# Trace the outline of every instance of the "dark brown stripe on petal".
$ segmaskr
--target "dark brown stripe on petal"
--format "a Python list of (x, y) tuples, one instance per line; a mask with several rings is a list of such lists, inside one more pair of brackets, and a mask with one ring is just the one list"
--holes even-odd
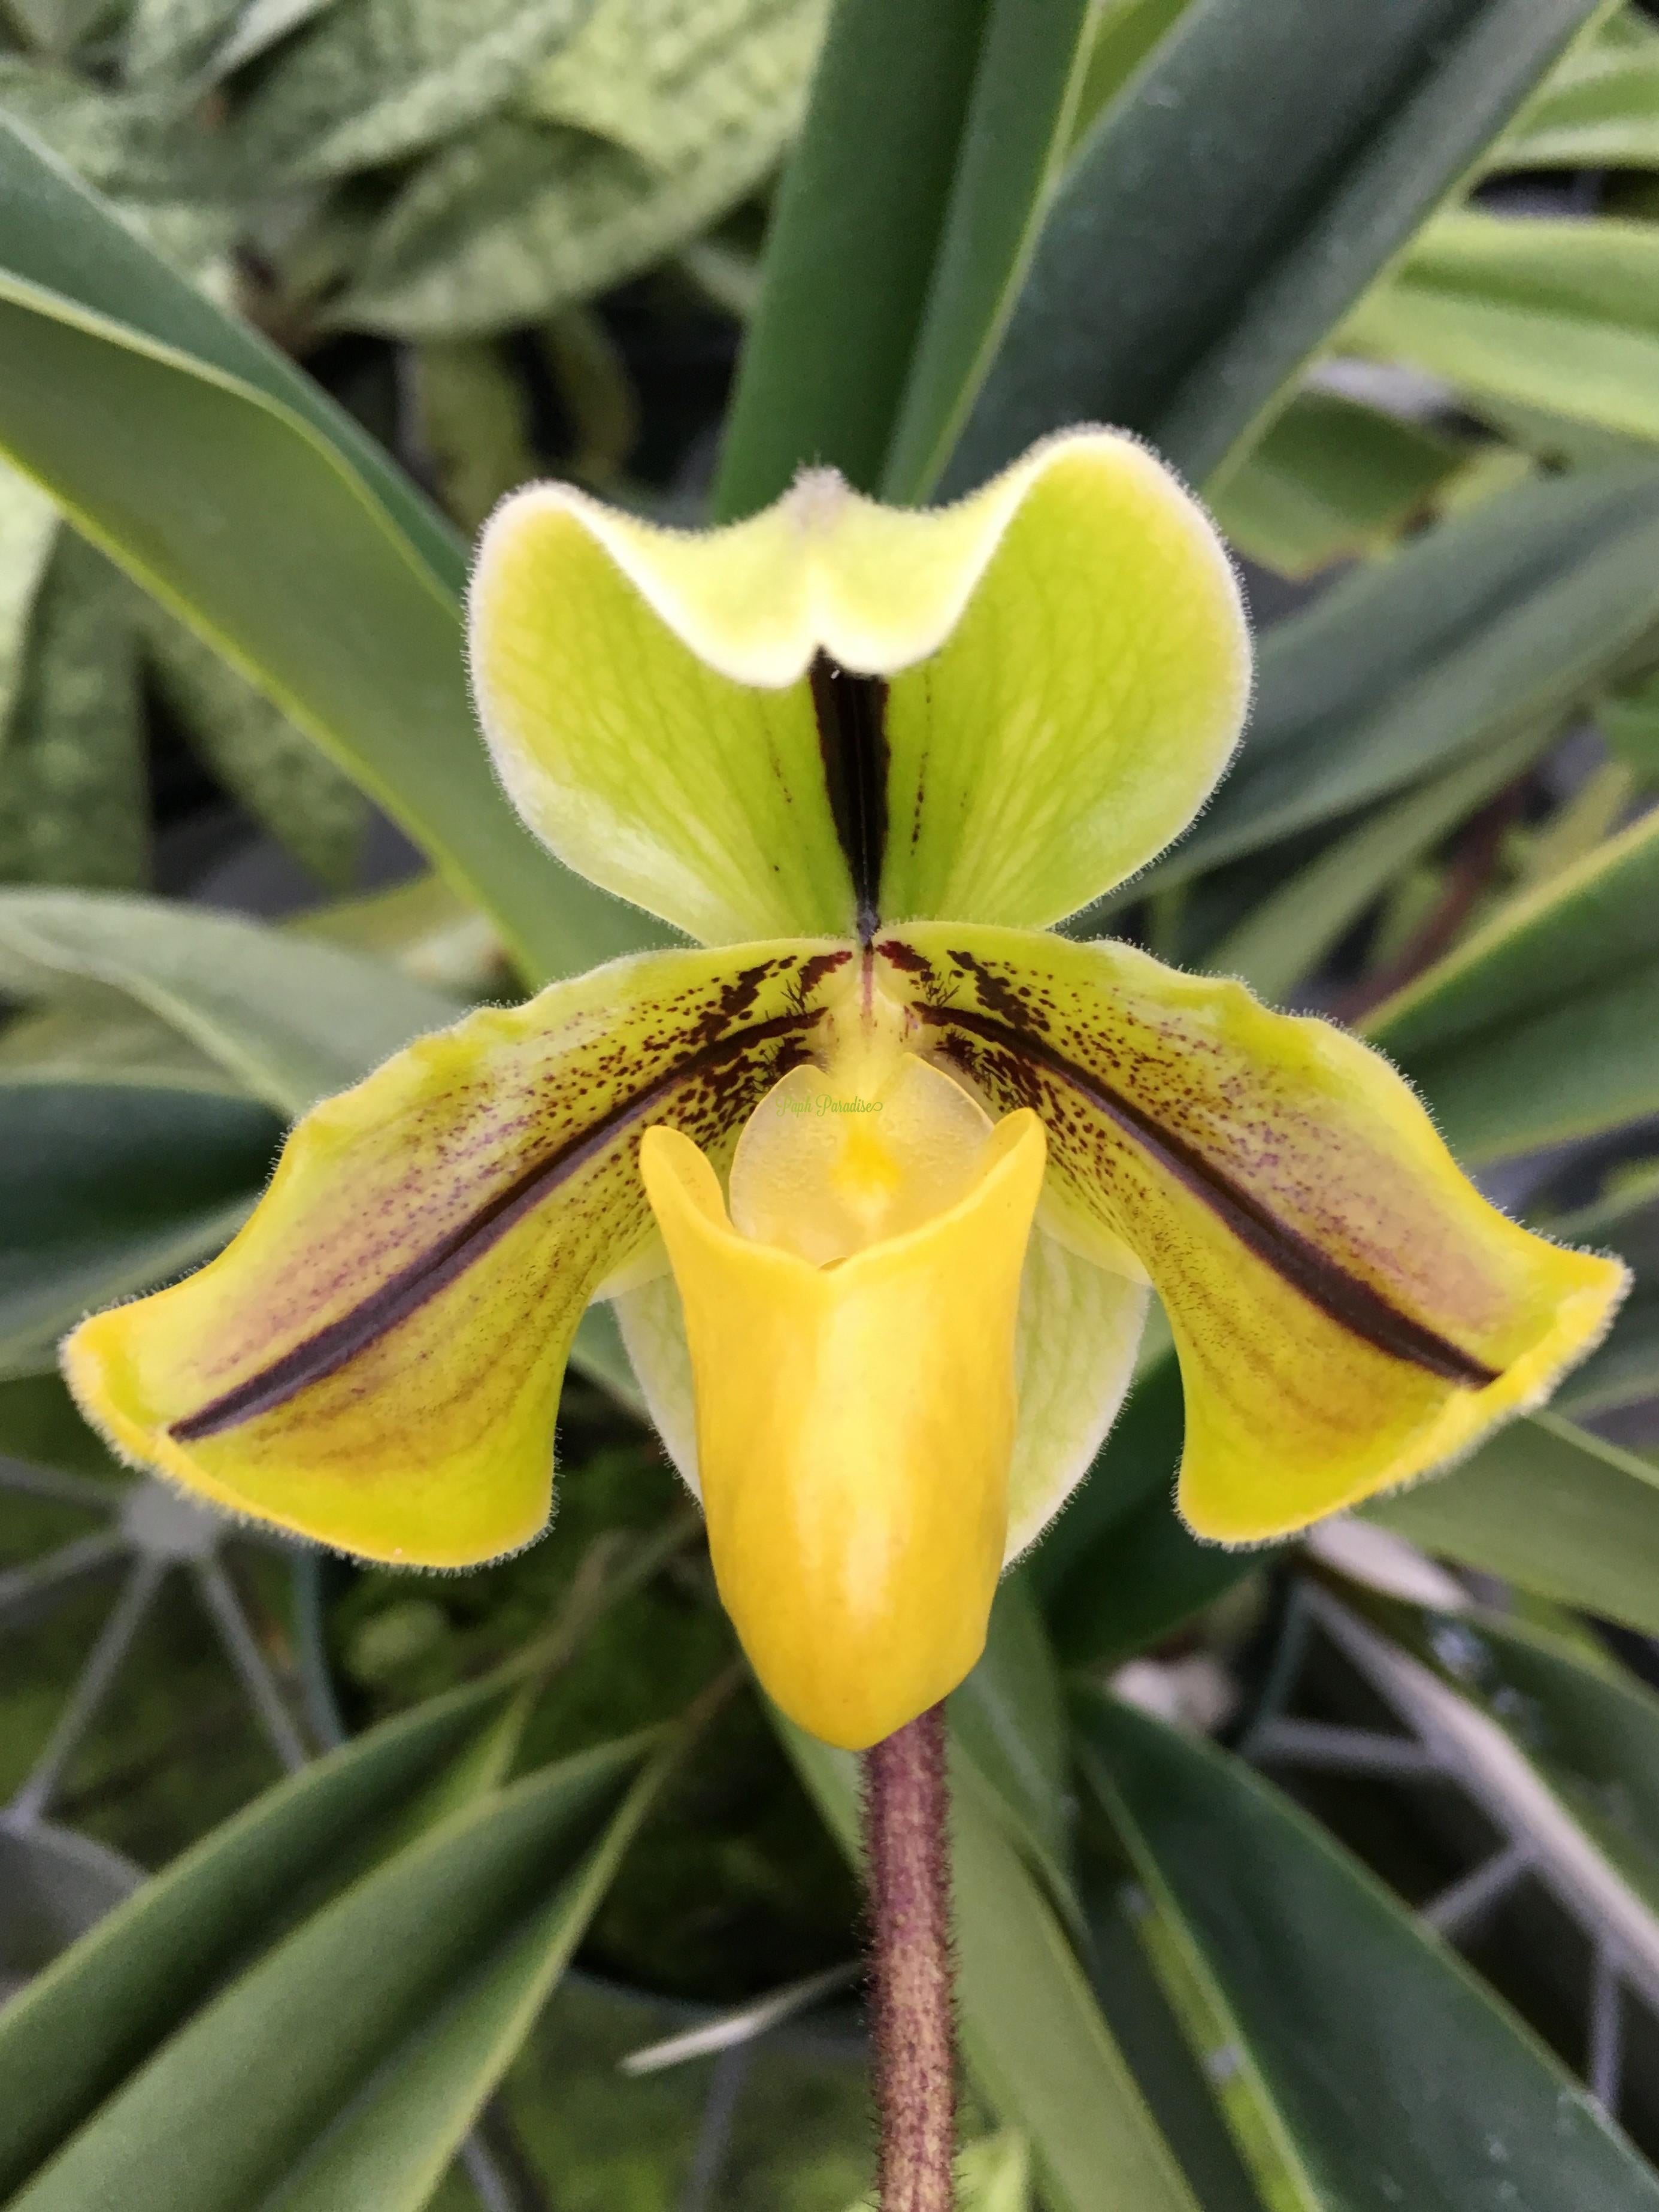
[(307, 1387), (332, 1374), (453, 1283), (525, 1217), (678, 1085), (737, 1057), (754, 1046), (800, 1033), (817, 1022), (817, 1011), (806, 1009), (772, 1018), (702, 1048), (677, 1061), (666, 1073), (612, 1108), (586, 1130), (529, 1166), (494, 1197), (355, 1307), (253, 1375), (171, 1425), (170, 1433), (183, 1443), (204, 1439), (271, 1411)]
[(811, 664), (809, 680), (827, 789), (836, 831), (854, 884), (860, 940), (867, 947), (878, 925), (878, 902), (887, 836), (889, 747), (884, 726), (888, 684), (881, 678), (853, 674), (821, 651)]
[(1259, 1199), (1129, 1099), (1059, 1054), (1033, 1032), (982, 1014), (919, 1003), (911, 1009), (922, 1022), (965, 1031), (1066, 1084), (1143, 1146), (1172, 1176), (1207, 1206), (1243, 1244), (1328, 1316), (1372, 1346), (1456, 1386), (1481, 1389), (1498, 1379), (1498, 1371), (1399, 1308), (1372, 1286), (1349, 1273), (1311, 1239), (1279, 1218)]

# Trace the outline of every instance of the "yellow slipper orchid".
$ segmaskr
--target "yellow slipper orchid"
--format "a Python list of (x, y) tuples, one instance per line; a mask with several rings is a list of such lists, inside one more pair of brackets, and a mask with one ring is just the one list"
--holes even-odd
[(659, 531), (554, 485), (510, 498), (486, 530), (472, 588), (471, 665), (486, 740), (524, 818), (562, 860), (703, 943), (620, 962), (421, 1042), (296, 1126), (262, 1206), (222, 1256), (177, 1285), (84, 1322), (64, 1350), (70, 1387), (115, 1448), (229, 1508), (374, 1559), (458, 1567), (528, 1542), (548, 1520), (556, 1406), (569, 1340), (589, 1299), (609, 1296), (665, 1444), (703, 1501), (720, 1589), (761, 1680), (787, 1713), (829, 1741), (860, 1748), (902, 1725), (959, 1682), (980, 1651), (996, 1579), (1079, 1480), (1122, 1400), (1153, 1285), (1176, 1335), (1188, 1410), (1179, 1504), (1200, 1535), (1267, 1540), (1443, 1464), (1543, 1395), (1604, 1331), (1625, 1283), (1616, 1261), (1557, 1247), (1509, 1222), (1461, 1176), (1410, 1091), (1379, 1056), (1329, 1024), (1269, 1012), (1237, 983), (1176, 974), (1133, 950), (1043, 933), (1142, 866), (1191, 819), (1225, 768), (1248, 703), (1248, 637), (1232, 573), (1203, 513), (1146, 451), (1114, 433), (1080, 430), (1048, 441), (970, 500), (928, 514), (884, 510), (818, 471), (752, 521), (701, 535)]

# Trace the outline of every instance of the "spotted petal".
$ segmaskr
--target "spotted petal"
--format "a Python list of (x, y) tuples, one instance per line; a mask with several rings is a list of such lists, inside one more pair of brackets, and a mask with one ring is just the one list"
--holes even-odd
[(535, 486), (505, 502), (486, 531), (473, 583), (471, 637), (476, 698), (497, 766), (526, 820), (572, 867), (708, 942), (872, 927), (878, 915), (936, 915), (1039, 926), (1080, 907), (1145, 864), (1188, 822), (1224, 769), (1239, 731), (1248, 689), (1248, 644), (1235, 580), (1207, 520), (1169, 471), (1128, 438), (1082, 430), (1050, 440), (959, 506), (924, 513), (881, 509), (817, 471), (761, 516), (708, 534), (665, 531), (607, 509), (567, 486)]
[(1456, 1168), (1413, 1094), (1379, 1055), (1325, 1022), (1271, 1013), (1236, 982), (1182, 975), (1121, 945), (1078, 945), (1013, 931), (916, 925), (882, 939), (877, 948), (921, 1026), (999, 1112), (1034, 1106), (1049, 1131), (1048, 1224), (1109, 1264), (1129, 1252), (1143, 1262), (1165, 1305), (1181, 1359), (1188, 1420), (1179, 1504), (1197, 1534), (1231, 1542), (1268, 1539), (1435, 1468), (1468, 1450), (1495, 1424), (1535, 1404), (1603, 1333), (1626, 1285), (1619, 1261), (1559, 1247), (1514, 1224), (1484, 1200)]
[(532, 1538), (550, 1510), (554, 1417), (567, 1351), (584, 1305), (652, 1233), (636, 1155), (644, 1127), (669, 1121), (716, 1152), (766, 1090), (807, 1051), (821, 1006), (846, 981), (848, 948), (796, 943), (744, 946), (740, 955), (671, 951), (616, 963), (509, 1011), (483, 1011), (400, 1053), (362, 1084), (312, 1111), (292, 1133), (269, 1191), (244, 1231), (218, 1260), (176, 1286), (86, 1321), (66, 1343), (65, 1370), (82, 1407), (118, 1450), (234, 1510), (371, 1558), (451, 1566), (495, 1556)]

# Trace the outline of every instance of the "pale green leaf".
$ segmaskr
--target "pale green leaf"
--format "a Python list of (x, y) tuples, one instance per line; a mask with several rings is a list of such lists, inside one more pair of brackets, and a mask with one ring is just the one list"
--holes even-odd
[(26, 664), (27, 649), (36, 601), (46, 575), (59, 526), (56, 507), (30, 480), (0, 465), (0, 756), (3, 755), (6, 735)]
[(332, 9), (298, 35), (266, 71), (237, 121), (240, 154), (256, 173), (294, 181), (321, 179), (406, 156), (474, 124), (505, 104), (523, 80), (578, 28), (586, 11), (586, 0), (354, 0)]
[(1433, 495), (1462, 464), (1458, 447), (1425, 429), (1330, 393), (1306, 391), (1293, 399), (1230, 473), (1213, 501), (1217, 520), (1240, 552), (1291, 577), (1305, 577), (1335, 559), (1382, 550), (1409, 524), (1425, 515)]
[(1649, 787), (1659, 783), (1659, 677), (1654, 677), (1627, 691), (1620, 691), (1599, 702), (1595, 718), (1612, 750)]
[(1153, 880), (1166, 884), (1376, 799), (1455, 763), (1459, 757), (1545, 722), (1592, 696), (1659, 616), (1659, 471), (1602, 471), (1519, 486), (1419, 536), (1388, 562), (1371, 564), (1333, 586), (1313, 606), (1269, 629), (1261, 645), (1256, 709), (1236, 765), (1194, 829), (1160, 866)]
[(1659, 817), (1650, 814), (1534, 890), (1511, 901), (1459, 947), (1373, 1012), (1365, 1030), (1419, 1083), (1455, 1149), (1473, 1158), (1491, 1158), (1619, 1124), (1659, 1104)]
[(1342, 330), (1342, 343), (1359, 352), (1405, 361), (1470, 393), (1540, 408), (1644, 440), (1659, 441), (1659, 225), (1613, 218), (1516, 218), (1471, 210), (1441, 216), (1424, 232), (1399, 274), (1363, 303)]
[(0, 975), (14, 988), (38, 990), (42, 979), (66, 975), (114, 986), (179, 1029), (277, 1110), (291, 1117), (352, 1082), (419, 1033), (446, 1026), (463, 1011), (458, 1003), (387, 966), (337, 946), (203, 909), (161, 902), (20, 891), (0, 893)]
[(0, 277), (0, 447), (44, 483), (128, 568), (278, 702), (465, 884), (534, 972), (568, 972), (651, 939), (642, 918), (555, 866), (518, 823), (489, 769), (465, 690), (458, 597), (464, 562), (456, 536), (319, 388), (148, 252), (40, 149), (0, 120), (0, 266), (17, 273)]
[(246, 0), (236, 17), (234, 28), (206, 64), (204, 74), (210, 82), (218, 82), (335, 4), (338, 0)]
[(1659, 1469), (1553, 1414), (1544, 1413), (1510, 1425), (1452, 1473), (1361, 1509), (1364, 1517), (1403, 1534), (1424, 1548), (1503, 1577), (1547, 1597), (1653, 1633), (1659, 1632)]
[(354, 286), (331, 313), (342, 324), (416, 337), (462, 335), (542, 319), (564, 305), (620, 282), (692, 239), (756, 187), (775, 166), (796, 125), (823, 21), (823, 0), (776, 0), (752, 9), (742, 38), (636, 47), (632, 70), (677, 120), (653, 161), (582, 130), (504, 117), (454, 141), (418, 169), (374, 230)]
[(1267, 1000), (1283, 1000), (1316, 968), (1348, 928), (1402, 871), (1524, 770), (1547, 741), (1547, 732), (1530, 731), (1480, 751), (1366, 817), (1252, 908), (1245, 919), (1206, 952), (1202, 965), (1216, 973), (1237, 975)]
[(1487, 156), (1491, 169), (1591, 168), (1622, 167), (1659, 168), (1659, 54), (1650, 43), (1603, 52), (1546, 88)]

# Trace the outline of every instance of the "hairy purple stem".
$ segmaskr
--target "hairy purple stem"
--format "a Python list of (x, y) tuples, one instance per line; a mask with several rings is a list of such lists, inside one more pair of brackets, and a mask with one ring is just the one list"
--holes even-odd
[(945, 1712), (938, 1705), (864, 1753), (864, 1827), (866, 1859), (875, 2088), (880, 2135), (878, 2196), (882, 2212), (952, 2212), (955, 2120), (953, 1973), (951, 1943)]

